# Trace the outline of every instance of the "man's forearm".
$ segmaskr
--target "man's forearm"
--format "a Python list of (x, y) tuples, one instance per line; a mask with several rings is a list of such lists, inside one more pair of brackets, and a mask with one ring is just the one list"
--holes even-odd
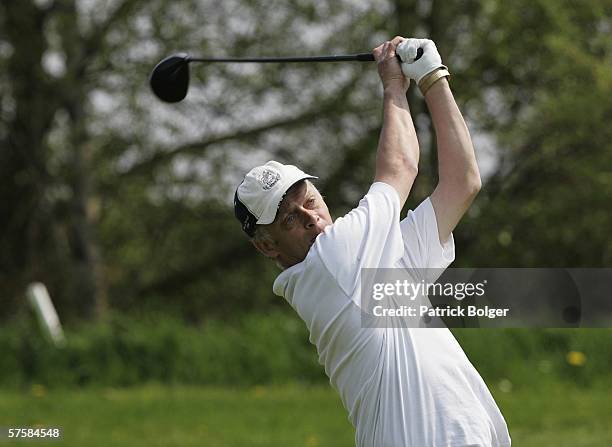
[(397, 189), (402, 206), (408, 196), (418, 171), (419, 149), (417, 137), (405, 93), (401, 90), (387, 89), (384, 91), (383, 110), (383, 124), (379, 140), (376, 158), (376, 179), (389, 182)]
[(439, 181), (431, 196), (431, 201), (436, 215), (440, 242), (445, 242), (473, 201), (481, 187), (481, 181), (472, 143), (467, 127), (454, 99), (447, 81), (444, 77), (432, 85), (426, 93), (425, 97), (435, 129), (437, 142)]
[(425, 96), (436, 134), (437, 143), (439, 184), (446, 184), (458, 193), (474, 194), (479, 190), (481, 183), (479, 171), (468, 129), (454, 99), (447, 80), (442, 79), (434, 84), (427, 92)]

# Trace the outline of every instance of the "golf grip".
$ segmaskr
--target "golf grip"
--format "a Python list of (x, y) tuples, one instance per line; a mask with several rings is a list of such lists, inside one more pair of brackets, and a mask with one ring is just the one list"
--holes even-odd
[[(355, 55), (356, 59), (354, 60), (365, 61), (374, 61), (375, 59), (372, 53), (361, 53), (363, 54), (359, 54)], [(417, 54), (414, 60), (415, 61), (421, 58), (423, 54), (423, 50), (422, 48), (418, 48), (417, 50)], [(400, 55), (396, 55), (396, 56), (399, 60), (400, 64), (403, 62), (399, 56)]]
[[(184, 59), (188, 62), (240, 62), (245, 63), (250, 62), (263, 63), (294, 62), (328, 62), (351, 61), (376, 61), (372, 53), (359, 53), (361, 54), (345, 55), (315, 56), (299, 57), (270, 57), (248, 58), (198, 58), (188, 56)], [(415, 60), (417, 60), (422, 56), (423, 52), (422, 48), (418, 48)], [(400, 60), (400, 64), (402, 62), (399, 56), (395, 56)]]

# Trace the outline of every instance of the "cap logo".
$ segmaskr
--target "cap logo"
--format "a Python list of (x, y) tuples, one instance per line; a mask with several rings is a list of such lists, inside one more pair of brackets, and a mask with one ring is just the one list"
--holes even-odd
[(272, 188), (280, 179), (280, 174), (275, 170), (269, 168), (265, 168), (260, 175), (257, 176), (257, 180), (261, 183), (264, 190), (268, 190)]

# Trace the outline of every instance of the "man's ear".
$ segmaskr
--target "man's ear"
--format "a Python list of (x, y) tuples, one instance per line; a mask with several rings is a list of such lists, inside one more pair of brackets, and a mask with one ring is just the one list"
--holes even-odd
[(279, 253), (276, 248), (276, 244), (271, 240), (266, 238), (266, 239), (255, 240), (251, 240), (251, 242), (256, 249), (265, 256), (269, 258), (275, 259), (278, 257)]

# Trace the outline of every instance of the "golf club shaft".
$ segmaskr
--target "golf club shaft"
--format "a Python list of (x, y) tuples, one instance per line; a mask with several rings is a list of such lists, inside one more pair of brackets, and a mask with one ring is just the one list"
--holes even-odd
[(212, 58), (190, 57), (186, 58), (188, 62), (234, 62), (242, 63), (251, 62), (260, 63), (297, 62), (328, 62), (351, 61), (375, 61), (373, 54), (369, 53), (359, 53), (361, 54), (345, 55), (313, 56), (299, 57), (269, 57), (247, 58)]

